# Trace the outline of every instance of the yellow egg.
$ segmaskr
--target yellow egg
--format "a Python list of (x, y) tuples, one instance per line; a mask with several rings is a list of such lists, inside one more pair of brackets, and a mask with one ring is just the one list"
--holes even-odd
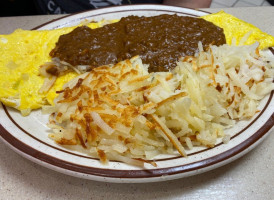
[[(40, 94), (39, 90), (43, 84), (44, 78), (39, 75), (39, 66), (51, 60), (49, 53), (54, 47), (60, 35), (68, 33), (76, 27), (68, 27), (54, 30), (31, 31), (19, 29), (8, 35), (0, 35), (0, 101), (7, 105), (20, 110), (23, 115), (28, 115), (31, 110), (41, 108), (42, 105), (49, 104), (53, 104), (53, 99), (57, 96), (56, 91), (62, 89), (63, 84), (75, 77), (77, 75), (75, 72), (71, 72), (63, 76), (58, 77), (54, 85), (47, 94)], [(100, 21), (102, 22), (88, 24), (89, 27), (94, 28), (102, 26), (106, 21)]]
[(237, 45), (246, 34), (250, 34), (248, 38), (244, 43), (245, 45), (249, 45), (254, 43), (254, 42), (258, 41), (260, 44), (259, 49), (263, 49), (274, 46), (274, 37), (264, 32), (263, 32), (258, 28), (253, 25), (248, 23), (233, 16), (223, 11), (220, 11), (220, 12), (203, 16), (202, 18), (213, 23), (214, 24), (224, 29), (224, 33), (228, 44), (231, 44), (233, 38), (237, 39), (235, 40)]

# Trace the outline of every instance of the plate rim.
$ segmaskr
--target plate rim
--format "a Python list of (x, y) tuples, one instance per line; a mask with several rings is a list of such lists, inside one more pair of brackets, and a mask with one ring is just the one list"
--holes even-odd
[[(185, 173), (194, 172), (200, 169), (200, 173), (217, 167), (232, 161), (237, 156), (242, 156), (257, 145), (270, 131), (274, 124), (274, 114), (273, 112), (269, 118), (262, 127), (258, 130), (250, 137), (231, 149), (228, 150), (214, 156), (189, 164), (165, 168), (148, 170), (158, 173), (151, 173), (150, 176), (140, 176), (136, 177), (131, 175), (131, 170), (126, 170), (130, 174), (127, 176), (111, 176), (102, 172), (110, 170), (120, 171), (115, 169), (111, 169), (93, 168), (92, 174), (89, 170), (83, 170), (83, 166), (60, 159), (44, 153), (26, 144), (15, 137), (0, 124), (0, 138), (14, 150), (14, 147), (18, 153), (27, 154), (24, 156), (31, 160), (48, 168), (60, 168), (59, 172), (71, 175), (75, 175), (68, 172), (79, 173), (81, 177), (94, 180), (112, 182), (152, 182), (161, 180), (161, 181), (185, 177)], [(94, 10), (85, 11), (68, 15), (46, 22), (32, 29), (35, 30), (52, 23), (66, 18), (88, 13), (92, 13)], [(120, 7), (136, 7), (141, 5), (125, 5), (121, 6), (116, 6), (114, 10)], [(210, 12), (186, 8), (182, 8), (189, 10), (203, 12), (207, 14)], [(269, 96), (268, 103), (273, 99), (273, 90)], [(154, 180), (164, 175), (168, 176), (166, 178)], [(174, 6), (156, 5), (158, 6), (169, 8)], [(195, 165), (200, 162), (205, 163), (200, 166)], [(181, 177), (174, 177), (180, 173)], [(100, 10), (106, 9), (108, 8), (100, 8)], [(27, 157), (31, 155), (31, 159)], [(212, 159), (218, 157), (220, 159)], [(193, 165), (192, 169), (189, 165)], [(149, 4), (155, 6), (156, 4)], [(52, 163), (48, 161), (53, 160)], [(155, 11), (158, 9), (152, 9)], [(158, 11), (164, 11), (163, 9)], [(143, 169), (138, 171), (144, 171)], [(119, 170), (124, 172), (125, 170)]]
[[(174, 8), (181, 9), (190, 10), (203, 13), (206, 14), (211, 14), (211, 12), (205, 11), (204, 10), (187, 7), (171, 6), (167, 5), (155, 4), (149, 3), (151, 4), (143, 4), (127, 5), (123, 5), (103, 7), (100, 8), (83, 11), (78, 12), (69, 14), (64, 15), (66, 16), (59, 17), (55, 19), (48, 21), (29, 30), (37, 30), (49, 24), (53, 23), (57, 21), (63, 20), (63, 19), (72, 17), (76, 15), (78, 15), (85, 14), (90, 12), (107, 10), (113, 8), (111, 9), (116, 9), (130, 7), (135, 7), (135, 8), (143, 6), (150, 7), (154, 6), (159, 7), (167, 8), (167, 9), (168, 10), (159, 10), (162, 11), (170, 11), (168, 8)], [(144, 10), (153, 10), (155, 11), (156, 9), (151, 8), (143, 9)], [(132, 9), (134, 11), (138, 9)], [(113, 11), (114, 13), (118, 11)], [(187, 12), (186, 14), (188, 14)], [(174, 14), (174, 11), (173, 12)]]

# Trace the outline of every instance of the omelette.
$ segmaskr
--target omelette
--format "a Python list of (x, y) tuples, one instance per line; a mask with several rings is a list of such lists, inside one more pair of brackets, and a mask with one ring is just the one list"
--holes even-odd
[(274, 37), (266, 33), (261, 31), (260, 29), (255, 26), (237, 18), (223, 11), (220, 11), (220, 12), (207, 15), (200, 17), (206, 20), (211, 22), (217, 26), (223, 28), (227, 43), (227, 44), (231, 44), (234, 37), (235, 40), (238, 45), (243, 37), (247, 37), (247, 38), (243, 44), (246, 45), (250, 45), (257, 41), (258, 42), (260, 43), (259, 48), (261, 49), (265, 49), (269, 47), (273, 47), (274, 45)]
[[(25, 116), (29, 114), (32, 110), (40, 108), (44, 105), (53, 105), (53, 99), (57, 96), (56, 91), (61, 90), (64, 84), (78, 75), (76, 72), (70, 72), (64, 75), (58, 77), (53, 86), (47, 93), (38, 93), (43, 84), (45, 79), (43, 76), (39, 75), (39, 70), (40, 66), (47, 62), (51, 62), (50, 52), (54, 47), (60, 35), (71, 32), (76, 27), (67, 27), (53, 30), (31, 30), (33, 31), (19, 29), (8, 35), (0, 35), (0, 101), (6, 105), (17, 109)], [(260, 49), (263, 49), (274, 46), (274, 37), (263, 32), (256, 27), (222, 11), (217, 13), (204, 16), (202, 18), (213, 23), (218, 26), (224, 29), (224, 33), (228, 44), (231, 44), (233, 37), (238, 43), (246, 34), (250, 35), (244, 44), (251, 44), (257, 41), (260, 43)], [(106, 23), (102, 21), (97, 23), (91, 23), (87, 25), (91, 28), (97, 28)], [(110, 21), (115, 23), (116, 20)]]
[[(44, 78), (39, 73), (39, 67), (43, 64), (51, 60), (49, 53), (54, 47), (60, 35), (65, 34), (73, 30), (76, 27), (68, 27), (52, 30), (31, 30), (33, 31), (18, 29), (11, 34), (7, 35), (0, 35), (0, 101), (6, 105), (18, 109), (25, 116), (29, 114), (31, 110), (40, 108), (44, 105), (53, 104), (53, 99), (57, 96), (56, 91), (61, 90), (64, 83), (67, 82), (79, 74), (74, 72), (70, 72), (62, 76), (58, 77), (52, 88), (46, 93), (39, 93), (39, 90), (42, 86), (44, 82)], [(105, 20), (100, 22), (87, 24), (91, 28), (98, 28), (107, 22)]]

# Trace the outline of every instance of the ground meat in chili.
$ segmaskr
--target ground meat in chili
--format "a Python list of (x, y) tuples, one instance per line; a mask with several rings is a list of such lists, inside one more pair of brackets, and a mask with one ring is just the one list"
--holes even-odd
[(91, 69), (102, 65), (115, 64), (120, 61), (139, 55), (145, 64), (150, 64), (149, 72), (166, 71), (175, 67), (179, 57), (190, 55), (194, 55), (197, 50), (198, 44), (200, 40), (206, 49), (210, 44), (219, 45), (226, 43), (225, 36), (222, 28), (216, 26), (212, 23), (200, 18), (165, 14), (163, 15), (148, 17), (130, 16), (122, 18), (119, 22), (106, 25), (100, 28), (92, 29), (86, 26), (82, 26), (75, 29), (70, 33), (60, 36), (55, 48), (51, 51), (50, 56), (58, 58), (74, 66), (81, 65), (90, 65)]

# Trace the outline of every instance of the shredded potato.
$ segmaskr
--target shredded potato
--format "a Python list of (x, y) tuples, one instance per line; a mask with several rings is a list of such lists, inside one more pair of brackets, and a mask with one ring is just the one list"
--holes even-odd
[(49, 126), (52, 130), (50, 137), (58, 143), (64, 145), (80, 145), (85, 149), (105, 163), (112, 159), (133, 165), (142, 166), (145, 162), (157, 166), (151, 159), (161, 154), (180, 154), (187, 157), (187, 150), (200, 146), (213, 147), (219, 137), (225, 143), (229, 142), (230, 136), (224, 133), (224, 129), (233, 126), (237, 120), (249, 119), (258, 112), (257, 107), (260, 100), (274, 89), (273, 76), (273, 69), (274, 63), (273, 59), (263, 52), (258, 51), (258, 44), (247, 46), (235, 46), (223, 45), (218, 47), (213, 45), (205, 52), (203, 47), (199, 42), (197, 55), (180, 58), (177, 66), (172, 72), (164, 72), (148, 73), (148, 68), (138, 56), (111, 66), (102, 66), (94, 69), (90, 72), (81, 75), (66, 84), (55, 100), (54, 112), (50, 118)]

